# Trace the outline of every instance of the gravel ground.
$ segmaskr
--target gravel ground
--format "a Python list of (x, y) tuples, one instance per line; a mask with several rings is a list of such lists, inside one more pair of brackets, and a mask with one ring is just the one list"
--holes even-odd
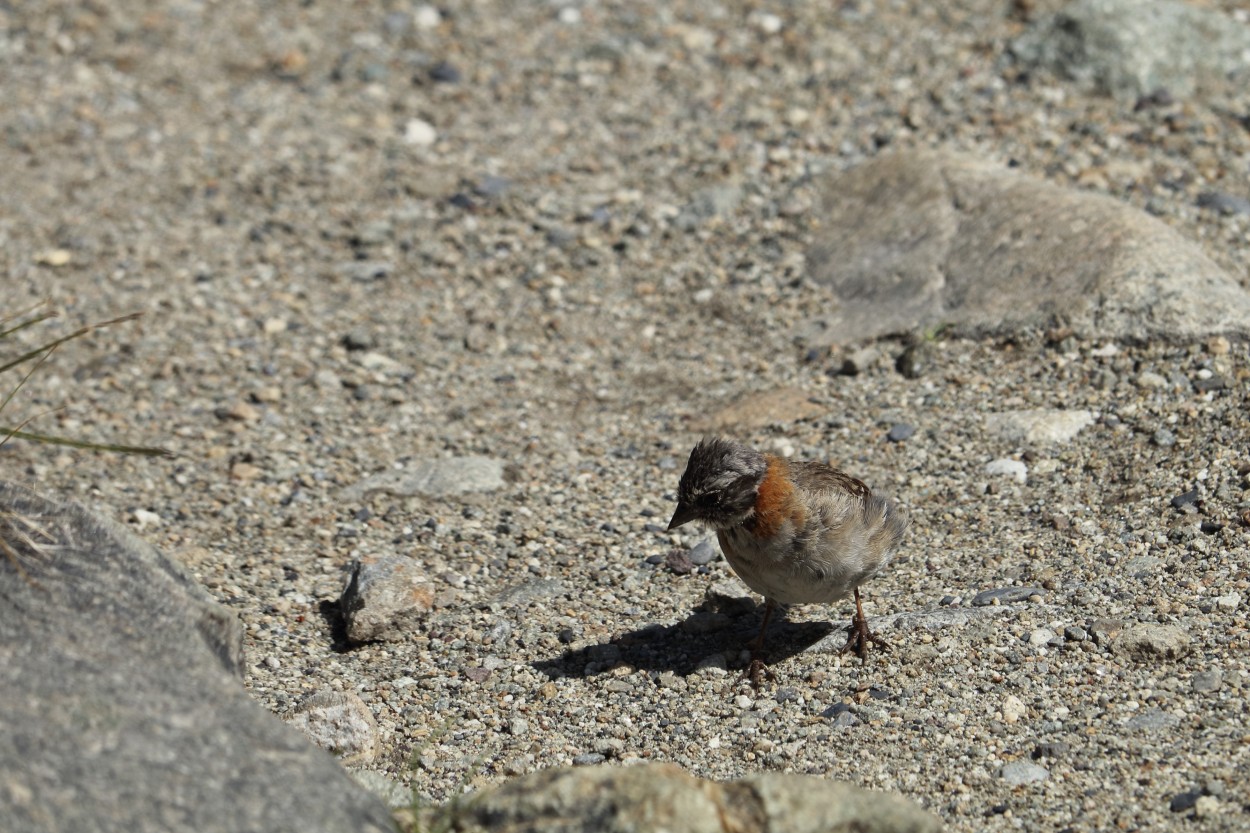
[[(1078, 93), (1051, 76), (1021, 73), (1006, 54), (1009, 40), (1057, 3), (714, 3), (465, 3), (447, 12), (401, 4), (100, 3), (24, 4), (0, 11), (4, 142), (0, 149), (0, 256), (11, 310), (47, 297), (63, 312), (62, 327), (144, 309), (145, 318), (60, 349), (5, 411), (49, 433), (166, 445), (179, 457), (157, 462), (19, 445), (5, 447), (8, 476), (123, 519), (184, 564), (246, 623), (250, 692), (280, 715), (324, 687), (358, 692), (376, 715), (382, 751), (371, 765), (434, 799), (556, 763), (666, 759), (713, 778), (767, 769), (813, 773), (908, 795), (943, 816), (952, 829), (1138, 829), (1191, 823), (1237, 829), (1250, 813), (1250, 669), (1246, 615), (1250, 584), (1250, 362), (1244, 344), (1216, 338), (1193, 344), (1082, 342), (1055, 330), (991, 341), (928, 333), (916, 379), (894, 369), (907, 340), (884, 340), (855, 376), (800, 336), (831, 299), (803, 276), (821, 172), (853, 166), (888, 146), (943, 146), (980, 154), (1072, 187), (1107, 193), (1162, 217), (1236, 275), (1248, 275), (1250, 216), (1199, 207), (1204, 191), (1245, 192), (1250, 95), (1238, 88), (1146, 107)], [(736, 682), (759, 613), (739, 607), (694, 616), (709, 587), (733, 579), (722, 559), (683, 575), (666, 564), (703, 535), (664, 533), (680, 470), (708, 417), (759, 390), (797, 386), (821, 407), (800, 422), (781, 412), (735, 433), (767, 450), (835, 461), (904, 505), (914, 525), (901, 557), (865, 588), (867, 614), (964, 611), (960, 626), (882, 628), (893, 647), (860, 666), (817, 642), (844, 623), (850, 606), (796, 608), (770, 638), (776, 681), (756, 692)], [(436, 588), (436, 611), (407, 641), (343, 649), (332, 611), (354, 558), (395, 553), (420, 558)], [(343, 488), (398, 465), (470, 454), (505, 461), (507, 486), (491, 495), (342, 498)], [(987, 429), (987, 414), (1035, 408), (1089, 409), (1094, 421), (1066, 443), (1020, 445)], [(977, 592), (1014, 585), (1040, 591), (1005, 605), (973, 607)], [(1113, 638), (1138, 623), (1159, 626), (1135, 652)], [(986, 465), (1005, 458), (1026, 464), (1027, 481), (993, 474)]]

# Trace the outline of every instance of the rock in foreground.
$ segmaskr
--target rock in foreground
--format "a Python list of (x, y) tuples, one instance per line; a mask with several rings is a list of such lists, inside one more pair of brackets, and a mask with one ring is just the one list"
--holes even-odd
[(387, 808), (353, 782), (332, 759), (249, 698), (241, 685), (242, 629), (234, 615), (211, 600), (179, 567), (121, 527), (96, 518), (75, 504), (57, 505), (14, 485), (0, 484), (0, 526), (13, 555), (0, 555), (0, 828), (27, 833), (78, 831), (141, 833), (176, 830), (229, 833), (240, 831), (380, 831), (392, 829)]
[(762, 773), (723, 783), (696, 778), (674, 764), (648, 764), (632, 766), (604, 766), (547, 769), (509, 782), (497, 788), (471, 797), (451, 810), (456, 830), (498, 833), (620, 833), (655, 830), (680, 830), (689, 833), (774, 830), (789, 833), (921, 833), (941, 830), (940, 820), (905, 798), (866, 790), (849, 784), (796, 774)]

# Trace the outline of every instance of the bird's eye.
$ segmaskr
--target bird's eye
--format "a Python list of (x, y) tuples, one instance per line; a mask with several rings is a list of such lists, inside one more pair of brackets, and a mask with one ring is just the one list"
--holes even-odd
[(719, 501), (721, 496), (719, 492), (708, 492), (699, 496), (696, 503), (701, 507), (709, 507), (713, 506)]

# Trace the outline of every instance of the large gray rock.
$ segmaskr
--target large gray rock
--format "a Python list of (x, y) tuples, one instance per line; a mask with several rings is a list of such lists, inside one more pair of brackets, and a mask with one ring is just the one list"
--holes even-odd
[(827, 186), (823, 227), (807, 261), (811, 278), (832, 288), (838, 303), (828, 316), (811, 324), (810, 340), (848, 341), (948, 323), (974, 334), (1001, 333), (1063, 319), (1082, 337), (1139, 341), (1153, 339), (1189, 340), (1217, 333), (1250, 334), (1250, 294), (1193, 244), (1155, 218), (1110, 198), (1059, 187), (965, 156), (931, 151), (902, 151), (888, 154), (832, 179)]
[(460, 833), (584, 833), (636, 833), (640, 831), (680, 830), (689, 833), (771, 830), (793, 833), (918, 833), (941, 830), (941, 821), (907, 799), (811, 776), (762, 772), (734, 782), (720, 783), (696, 778), (674, 764), (646, 764), (634, 766), (602, 766), (548, 769), (525, 776), (439, 811), (451, 815)]
[(1163, 88), (1176, 95), (1187, 96), (1204, 87), (1250, 78), (1250, 29), (1222, 13), (1174, 0), (1077, 0), (1054, 15), (1039, 21), (1012, 44), (1012, 51), (1025, 65), (1042, 66), (1087, 88), (1130, 100)]
[(392, 831), (388, 809), (351, 780), (333, 759), (250, 699), (241, 686), (242, 630), (233, 613), (215, 603), (180, 568), (120, 526), (98, 519), (75, 504), (55, 505), (20, 487), (0, 483), (0, 533), (13, 552), (0, 554), (0, 829), (25, 832), (78, 831), (133, 833), (191, 830), (201, 833), (251, 831)]

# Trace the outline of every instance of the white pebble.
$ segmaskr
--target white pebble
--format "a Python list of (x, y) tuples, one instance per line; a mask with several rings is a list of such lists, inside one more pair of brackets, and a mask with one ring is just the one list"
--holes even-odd
[(432, 145), (437, 139), (437, 132), (431, 124), (421, 119), (412, 119), (405, 125), (404, 139), (408, 144), (425, 147)]
[(1001, 710), (1004, 722), (1011, 724), (1017, 723), (1027, 715), (1027, 708), (1021, 699), (1014, 695), (1008, 695), (1004, 700)]
[(1025, 462), (1003, 458), (992, 461), (986, 465), (985, 472), (990, 475), (1011, 477), (1017, 482), (1022, 484), (1027, 481), (1028, 468)]
[(413, 19), (415, 27), (422, 30), (428, 30), (433, 29), (439, 26), (442, 20), (441, 14), (435, 6), (431, 5), (421, 5), (414, 10)]

